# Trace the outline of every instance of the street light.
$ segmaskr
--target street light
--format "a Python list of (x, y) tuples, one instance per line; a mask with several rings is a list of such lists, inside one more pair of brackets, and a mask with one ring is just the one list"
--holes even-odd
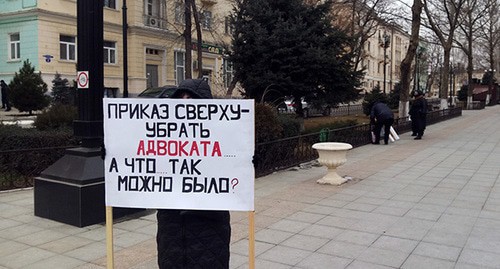
[(103, 105), (104, 83), (103, 46), (103, 0), (86, 0), (84, 1), (76, 1), (77, 9), (78, 62), (76, 71), (83, 71), (88, 72), (87, 88), (81, 88), (77, 89), (78, 113), (78, 118), (73, 125), (75, 137), (81, 138), (81, 147), (68, 149), (62, 158), (40, 173), (40, 176), (35, 178), (34, 199), (34, 212), (35, 216), (51, 219), (79, 227), (83, 227), (105, 221), (104, 168), (101, 147), (103, 140)]
[(414, 84), (415, 92), (419, 90), (420, 86), (420, 67), (419, 60), (425, 51), (425, 48), (419, 45), (417, 48), (415, 55), (415, 76), (414, 80), (415, 82)]
[(453, 104), (453, 98), (454, 82), (453, 77), (454, 79), (454, 71), (453, 64), (454, 63), (450, 62), (449, 75), (449, 85), (450, 89), (449, 104), (450, 108)]
[(384, 33), (382, 37), (379, 41), (381, 48), (382, 46), (384, 50), (383, 69), (383, 93), (386, 94), (386, 68), (387, 60), (386, 62), (387, 56), (387, 48), (389, 47), (390, 43), (390, 36), (386, 34), (385, 30)]

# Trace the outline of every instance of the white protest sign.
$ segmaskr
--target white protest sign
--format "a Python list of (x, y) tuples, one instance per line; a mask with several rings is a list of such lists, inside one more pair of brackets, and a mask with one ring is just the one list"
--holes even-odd
[(254, 100), (180, 99), (137, 99), (131, 98), (121, 99), (109, 98), (103, 99), (104, 125), (104, 141), (106, 150), (105, 165), (105, 177), (106, 205), (117, 207), (177, 209), (220, 210), (254, 211), (254, 168), (252, 162), (254, 151)]

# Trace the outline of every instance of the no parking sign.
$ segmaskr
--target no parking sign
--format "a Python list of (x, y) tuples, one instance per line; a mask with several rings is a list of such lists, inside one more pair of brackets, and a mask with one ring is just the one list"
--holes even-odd
[(78, 71), (77, 74), (77, 80), (78, 88), (81, 89), (85, 89), (89, 88), (89, 76), (88, 71)]

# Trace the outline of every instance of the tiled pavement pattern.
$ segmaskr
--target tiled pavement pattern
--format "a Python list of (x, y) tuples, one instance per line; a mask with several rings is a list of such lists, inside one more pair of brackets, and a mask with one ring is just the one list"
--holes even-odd
[[(500, 175), (500, 105), (477, 111), (464, 111), (462, 117), (429, 126), (423, 140), (415, 141), (406, 133), (400, 135), (402, 140), (386, 145), (368, 145), (351, 150), (346, 164), (339, 169), (339, 174), (353, 177), (352, 181), (339, 187), (318, 185), (314, 181), (325, 174), (326, 168), (316, 166), (279, 172), (256, 180), (256, 268), (350, 268), (440, 268), (500, 268), (500, 187), (498, 182)], [(33, 216), (33, 189), (0, 193), (0, 269), (9, 268), (106, 268), (105, 229), (103, 224), (78, 228)], [(146, 211), (129, 218), (117, 220), (114, 225), (115, 241), (115, 268), (130, 268), (137, 269), (156, 268), (156, 224), (154, 211)], [(248, 229), (247, 212), (232, 212), (231, 268), (248, 268)]]

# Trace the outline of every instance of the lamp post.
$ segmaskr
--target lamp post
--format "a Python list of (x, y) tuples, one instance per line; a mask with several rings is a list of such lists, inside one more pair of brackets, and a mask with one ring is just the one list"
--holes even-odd
[(384, 50), (383, 69), (383, 93), (386, 94), (386, 73), (387, 55), (387, 48), (389, 47), (390, 43), (390, 36), (386, 34), (385, 30), (381, 40), (380, 41), (380, 46), (382, 46)]
[(103, 0), (77, 1), (77, 16), (78, 54), (77, 71), (81, 74), (88, 74), (78, 81), (79, 86), (77, 90), (78, 119), (74, 121), (74, 135), (82, 140), (81, 147), (67, 150), (64, 156), (42, 172), (39, 177), (35, 178), (34, 198), (35, 202), (34, 209), (35, 216), (43, 217), (79, 227), (95, 224), (104, 221), (105, 217), (104, 196), (104, 163), (101, 157), (101, 147), (103, 139), (103, 107), (102, 102), (104, 90), (103, 41)]
[(453, 69), (453, 85), (452, 96), (453, 94), (452, 101), (452, 105), (455, 106), (456, 102), (455, 104), (456, 88), (456, 75), (458, 71), (459, 66), (454, 66)]
[(124, 98), (128, 97), (128, 41), (128, 34), (127, 30), (128, 26), (127, 17), (127, 5), (126, 0), (123, 0), (122, 5), (122, 32), (123, 54), (123, 96)]
[(419, 60), (424, 52), (425, 50), (425, 48), (419, 45), (415, 54), (415, 70), (414, 77), (415, 75), (414, 82), (415, 80), (414, 87), (414, 91), (416, 92), (420, 87), (420, 65)]
[(453, 91), (454, 85), (453, 79), (454, 75), (453, 64), (454, 63), (450, 62), (449, 77), (449, 86), (450, 90), (449, 99), (449, 106), (451, 107), (453, 104)]

